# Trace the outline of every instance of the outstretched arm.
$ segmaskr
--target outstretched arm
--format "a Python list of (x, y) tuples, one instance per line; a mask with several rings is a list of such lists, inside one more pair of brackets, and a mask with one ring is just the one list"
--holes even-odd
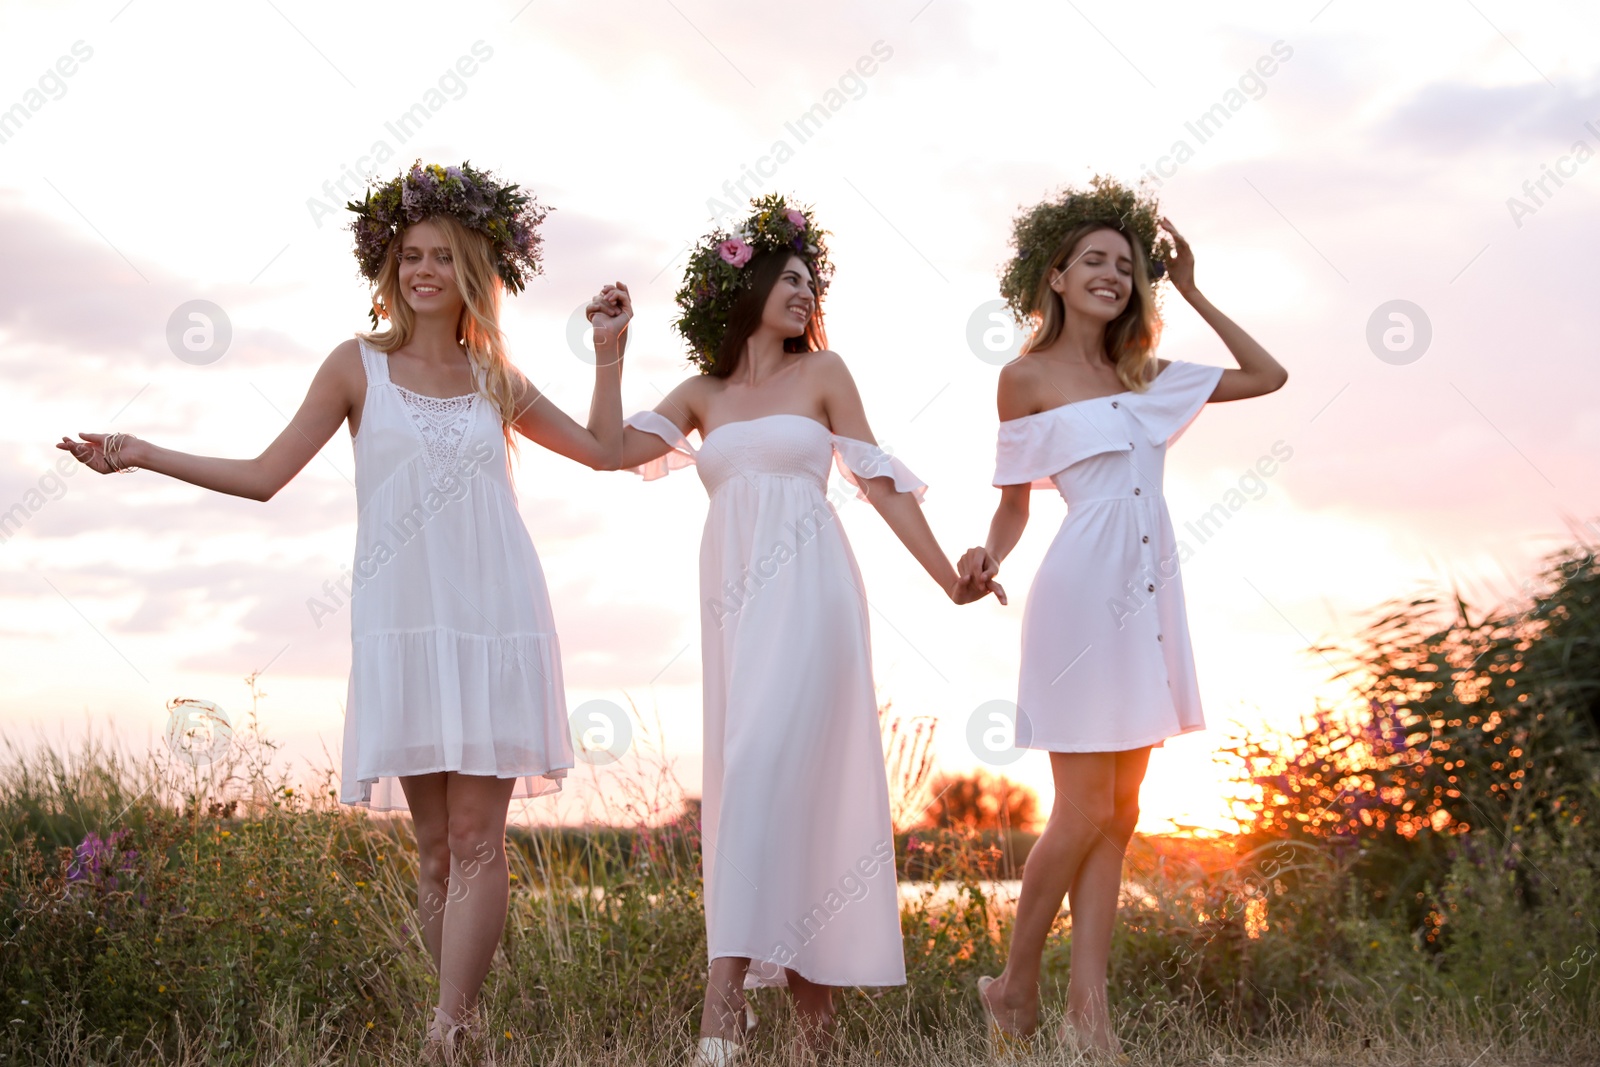
[[(857, 473), (857, 484), (900, 541), (954, 602), (961, 604), (979, 599), (992, 590), (1003, 600), (1003, 590), (995, 583), (963, 580), (939, 545), (913, 493), (896, 491), (892, 476), (863, 477)], [(837, 435), (875, 444), (857, 388), (842, 359), (836, 353), (824, 352), (817, 355), (824, 375), (824, 406), (832, 431)]]
[(1194, 258), (1191, 246), (1164, 216), (1160, 223), (1173, 237), (1174, 251), (1167, 259), (1168, 275), (1179, 292), (1219, 336), (1239, 364), (1238, 369), (1225, 369), (1209, 400), (1215, 402), (1238, 400), (1267, 394), (1281, 388), (1287, 381), (1288, 373), (1268, 352), (1245, 331), (1219, 310), (1199, 291), (1194, 282)]
[[(163, 447), (135, 438), (126, 439), (117, 456), (118, 466), (131, 466), (163, 474), (209, 490), (261, 501), (269, 500), (311, 460), (349, 415), (366, 386), (357, 343), (353, 338), (336, 347), (319, 369), (299, 409), (279, 436), (255, 459), (228, 459), (195, 455)], [(79, 433), (80, 441), (64, 437), (57, 447), (72, 453), (82, 462), (102, 474), (113, 470), (105, 455), (106, 433)]]
[(593, 327), (596, 357), (595, 382), (587, 424), (579, 424), (548, 400), (526, 377), (518, 375), (517, 416), (512, 425), (520, 433), (538, 445), (597, 470), (616, 469), (622, 453), (622, 420), (620, 404), (620, 378), (627, 326), (632, 316), (631, 297), (621, 282), (605, 286), (585, 310)]

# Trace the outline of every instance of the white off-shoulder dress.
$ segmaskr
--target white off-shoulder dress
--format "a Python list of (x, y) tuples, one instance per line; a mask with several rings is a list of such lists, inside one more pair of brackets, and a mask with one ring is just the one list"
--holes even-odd
[(674, 450), (635, 471), (649, 480), (693, 462), (710, 497), (700, 556), (704, 723), (702, 838), (708, 957), (749, 957), (746, 987), (786, 984), (785, 966), (812, 982), (840, 986), (885, 986), (905, 983), (889, 799), (871, 667), (867, 606), (861, 574), (825, 488), (834, 457), (845, 478), (891, 476), (896, 490), (922, 494), (925, 486), (901, 463), (874, 445), (840, 436), (810, 417), (782, 413), (715, 427), (695, 450), (671, 421), (653, 411), (628, 417), (627, 425), (661, 436)]
[(407, 808), (399, 777), (444, 771), (516, 779), (513, 798), (555, 792), (573, 761), (558, 642), (543, 572), (514, 498), (500, 417), (481, 391), (448, 399), (419, 395), (390, 381), (387, 355), (360, 341), (367, 386), (354, 452), (358, 511), (355, 562), (350, 576), (352, 655), (342, 754), (341, 802), (385, 811)]
[(1162, 743), (1165, 738), (1205, 728), (1179, 572), (1179, 549), (1162, 489), (1167, 449), (1196, 417), (1219, 381), (1222, 369), (1174, 360), (1140, 393), (1130, 391), (1067, 404), (1000, 424), (994, 485), (1058, 489), (1069, 510), (1032, 583), (1023, 616), (1016, 745), (1059, 752), (1123, 751)]

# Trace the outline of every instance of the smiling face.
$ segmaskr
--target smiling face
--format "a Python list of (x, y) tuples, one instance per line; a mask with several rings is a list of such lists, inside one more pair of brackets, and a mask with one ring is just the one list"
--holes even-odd
[(790, 256), (780, 273), (763, 306), (761, 326), (787, 338), (803, 335), (816, 307), (816, 297), (811, 273), (804, 261), (798, 256)]
[(418, 316), (442, 314), (452, 318), (460, 315), (464, 300), (457, 282), (451, 248), (445, 230), (430, 219), (408, 226), (403, 236), (399, 254), (398, 278), (401, 297)]
[(1135, 281), (1131, 244), (1121, 232), (1107, 228), (1095, 230), (1081, 238), (1067, 257), (1064, 269), (1051, 273), (1050, 288), (1059, 294), (1069, 314), (1081, 315), (1106, 324), (1112, 321), (1127, 307)]

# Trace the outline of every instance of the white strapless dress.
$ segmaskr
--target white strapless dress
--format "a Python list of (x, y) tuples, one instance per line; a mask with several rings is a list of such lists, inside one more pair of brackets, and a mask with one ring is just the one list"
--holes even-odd
[(870, 658), (868, 614), (861, 574), (825, 488), (835, 456), (845, 477), (889, 475), (899, 491), (923, 492), (923, 483), (876, 445), (834, 435), (815, 419), (786, 413), (718, 426), (694, 450), (669, 420), (653, 411), (630, 416), (627, 425), (662, 436), (675, 450), (635, 471), (650, 479), (694, 462), (710, 499), (700, 554), (704, 727), (702, 834), (708, 957), (750, 957), (747, 986), (785, 984), (785, 966), (812, 982), (838, 986), (886, 986), (906, 982), (889, 800)]

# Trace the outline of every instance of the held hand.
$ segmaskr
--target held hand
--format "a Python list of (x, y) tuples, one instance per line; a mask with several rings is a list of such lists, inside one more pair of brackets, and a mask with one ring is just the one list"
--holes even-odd
[(965, 580), (957, 579), (946, 592), (955, 604), (962, 605), (980, 600), (992, 592), (1003, 606), (1007, 603), (1005, 593), (1001, 585), (991, 579), (987, 580), (975, 577)]
[(1174, 250), (1165, 258), (1166, 272), (1174, 286), (1180, 293), (1186, 296), (1194, 290), (1194, 257), (1191, 246), (1168, 219), (1164, 215), (1160, 220), (1161, 226), (1169, 233), (1173, 240)]
[(630, 295), (625, 284), (618, 282), (613, 285), (604, 286), (600, 292), (586, 307), (586, 315), (594, 331), (594, 344), (599, 363), (608, 363), (621, 360), (622, 339), (633, 314)]
[(109, 434), (79, 432), (79, 441), (65, 436), (55, 447), (73, 454), (81, 463), (100, 474), (107, 474), (137, 470), (124, 451), (127, 445), (135, 440), (131, 435), (119, 433)]
[(1003, 587), (994, 580), (1000, 566), (989, 555), (985, 548), (975, 547), (964, 553), (957, 565), (958, 579), (948, 592), (955, 603), (964, 604), (978, 600), (992, 592), (1003, 606), (1008, 603)]
[(998, 573), (999, 564), (990, 557), (985, 547), (980, 546), (968, 549), (957, 563), (957, 572), (964, 581), (974, 575), (979, 575), (984, 579), (992, 578)]

